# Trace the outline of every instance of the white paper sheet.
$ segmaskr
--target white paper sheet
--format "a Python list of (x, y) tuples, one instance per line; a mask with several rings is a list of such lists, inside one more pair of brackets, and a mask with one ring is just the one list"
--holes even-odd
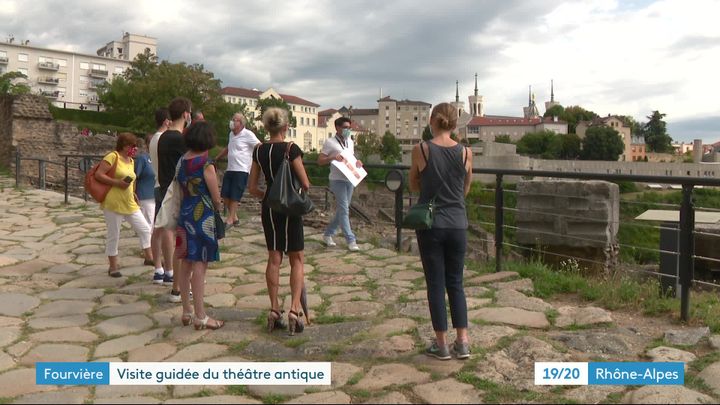
[(349, 151), (345, 150), (340, 153), (344, 158), (344, 162), (341, 162), (334, 160), (330, 163), (340, 170), (347, 179), (356, 187), (367, 175), (367, 173), (364, 168), (356, 166), (357, 160)]

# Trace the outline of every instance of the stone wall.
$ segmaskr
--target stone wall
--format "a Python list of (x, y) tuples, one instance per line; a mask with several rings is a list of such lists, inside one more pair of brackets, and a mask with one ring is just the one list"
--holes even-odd
[(547, 262), (556, 263), (567, 260), (563, 255), (587, 259), (582, 267), (597, 269), (607, 269), (614, 266), (617, 256), (617, 235), (619, 227), (619, 188), (616, 184), (600, 181), (544, 180), (531, 180), (518, 183), (516, 223), (517, 228), (516, 243), (544, 251)]
[[(62, 164), (65, 160), (58, 155), (65, 154), (104, 155), (115, 147), (115, 136), (102, 134), (84, 137), (73, 123), (53, 120), (45, 98), (32, 95), (25, 95), (0, 100), (0, 119), (4, 114), (10, 118), (0, 121), (0, 163), (15, 172), (15, 155), (18, 150), (22, 158), (38, 158)], [(64, 165), (46, 164), (46, 185), (51, 188), (61, 188), (64, 183)], [(69, 178), (71, 193), (75, 194), (83, 192), (81, 187), (83, 174), (79, 169), (79, 159), (69, 159)], [(23, 160), (20, 167), (21, 181), (37, 184), (39, 175), (38, 162)]]

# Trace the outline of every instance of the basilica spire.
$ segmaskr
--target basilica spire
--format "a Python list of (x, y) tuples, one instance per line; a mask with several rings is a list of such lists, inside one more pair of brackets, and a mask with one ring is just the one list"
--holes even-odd
[(479, 74), (475, 73), (475, 82), (474, 95), (477, 96), (478, 96), (478, 90), (477, 79), (478, 75)]
[(458, 103), (459, 103), (459, 82), (460, 81), (456, 80), (456, 93), (455, 102)]

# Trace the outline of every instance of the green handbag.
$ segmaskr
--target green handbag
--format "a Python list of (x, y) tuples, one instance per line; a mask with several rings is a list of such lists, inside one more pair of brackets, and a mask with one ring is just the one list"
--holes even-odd
[(427, 203), (421, 203), (412, 205), (403, 219), (402, 228), (407, 229), (422, 230), (431, 229), (433, 224), (433, 216), (435, 205), (435, 196)]

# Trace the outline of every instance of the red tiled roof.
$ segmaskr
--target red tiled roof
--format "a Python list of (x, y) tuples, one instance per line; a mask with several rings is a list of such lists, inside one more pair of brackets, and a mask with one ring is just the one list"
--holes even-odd
[(393, 99), (389, 96), (387, 96), (382, 98), (376, 101), (379, 101), (377, 102), (388, 101), (398, 101), (394, 99)]
[[(243, 88), (233, 87), (226, 87), (221, 90), (221, 95), (226, 95), (243, 97), (252, 98), (258, 98), (261, 93), (261, 91)], [(309, 101), (293, 95), (280, 94), (283, 100), (290, 104), (305, 105), (315, 107), (319, 107), (319, 105)]]
[(283, 100), (290, 104), (303, 105), (305, 105), (315, 107), (319, 107), (319, 104), (314, 103), (296, 96), (283, 94), (280, 94)]
[(339, 110), (334, 109), (330, 108), (332, 109), (321, 110), (323, 111), (318, 112), (318, 115), (321, 116), (330, 116), (338, 111)]
[(354, 109), (350, 112), (355, 116), (356, 115), (377, 115), (379, 111), (378, 109)]
[(225, 87), (221, 90), (221, 94), (235, 96), (251, 98), (257, 98), (262, 93), (259, 91), (250, 89), (234, 87)]
[(521, 126), (536, 125), (542, 122), (542, 118), (535, 118), (527, 119), (523, 117), (504, 117), (484, 116), (482, 117), (473, 117), (467, 125), (468, 127), (473, 126)]

